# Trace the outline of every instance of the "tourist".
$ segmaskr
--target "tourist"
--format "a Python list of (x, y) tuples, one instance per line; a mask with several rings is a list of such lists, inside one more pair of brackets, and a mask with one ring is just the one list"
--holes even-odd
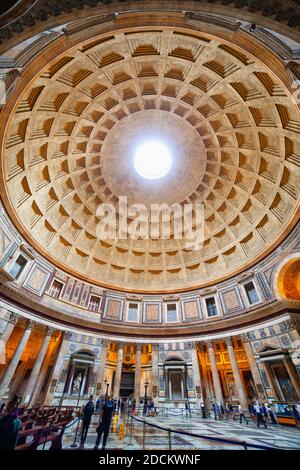
[(206, 413), (205, 405), (203, 401), (202, 401), (200, 405), (201, 410), (202, 414), (202, 418), (207, 418)]
[(134, 397), (131, 404), (131, 413), (134, 414), (136, 410), (136, 401)]
[(122, 398), (119, 398), (117, 402), (118, 415), (120, 413), (122, 406)]
[(95, 443), (94, 450), (97, 450), (101, 439), (102, 433), (103, 435), (103, 440), (102, 447), (103, 451), (105, 449), (107, 440), (109, 433), (111, 422), (114, 411), (114, 404), (113, 400), (111, 400), (109, 396), (108, 396), (106, 401), (104, 403), (101, 412), (98, 426), (96, 429), (97, 434), (97, 438)]
[[(114, 398), (113, 403), (113, 413), (115, 414), (117, 408), (118, 400), (117, 398)], [(106, 399), (107, 401), (107, 396)]]
[(4, 410), (4, 414), (0, 419), (0, 450), (14, 450), (17, 444), (18, 438), (21, 422), (18, 418), (18, 406), (20, 399), (18, 396), (14, 395), (13, 399), (10, 401)]
[(247, 425), (248, 425), (248, 421), (246, 417), (243, 409), (240, 403), (238, 405), (238, 410), (240, 418), (240, 424), (242, 424), (242, 420), (244, 417), (244, 421), (245, 419)]
[(102, 401), (100, 397), (101, 396), (99, 396), (96, 401), (95, 413), (96, 412), (97, 414), (100, 410), (101, 401)]
[(90, 395), (89, 400), (84, 407), (83, 412), (82, 424), (81, 441), (81, 446), (83, 446), (86, 439), (92, 416), (94, 412), (94, 410), (93, 395)]
[(212, 406), (212, 407), (214, 414), (215, 420), (220, 420), (221, 411), (220, 406), (221, 405), (217, 402), (214, 402)]
[(262, 405), (259, 404), (259, 402), (256, 402), (256, 404), (254, 406), (255, 411), (257, 419), (257, 425), (259, 428), (260, 424), (263, 424), (266, 429), (267, 427), (267, 426), (263, 416), (263, 412), (264, 413)]
[(155, 414), (155, 408), (153, 399), (151, 399), (148, 406), (148, 416), (154, 416)]
[(185, 402), (185, 409), (186, 415), (187, 417), (189, 413), (190, 416), (191, 414), (190, 406), (188, 402)]
[(272, 425), (273, 424), (277, 424), (277, 422), (275, 418), (271, 407), (270, 404), (266, 404), (266, 409), (269, 417), (270, 417)]

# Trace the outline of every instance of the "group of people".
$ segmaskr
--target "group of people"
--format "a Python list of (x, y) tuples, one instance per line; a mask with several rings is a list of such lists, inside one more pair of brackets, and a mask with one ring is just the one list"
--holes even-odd
[[(94, 448), (96, 451), (98, 448), (103, 434), (102, 449), (105, 449), (110, 429), (112, 418), (116, 409), (115, 401), (110, 398), (110, 396), (107, 396), (103, 399), (96, 401), (96, 410), (100, 413), (99, 422), (97, 428), (96, 427), (97, 436)], [(81, 443), (82, 448), (83, 447), (87, 436), (92, 417), (95, 411), (95, 408), (93, 399), (93, 395), (91, 395), (88, 402), (84, 405), (82, 413)]]
[(249, 412), (253, 415), (251, 416), (256, 417), (257, 426), (264, 425), (265, 428), (267, 428), (267, 423), (268, 417), (270, 420), (272, 425), (273, 424), (277, 424), (273, 411), (269, 403), (260, 403), (259, 401), (255, 401), (255, 402), (249, 405)]
[[(251, 416), (256, 420), (257, 426), (264, 425), (265, 428), (267, 428), (267, 424), (268, 418), (271, 422), (271, 424), (277, 424), (273, 411), (269, 403), (261, 403), (256, 401), (249, 405), (248, 410)], [(237, 410), (234, 409), (233, 403), (226, 403), (225, 406), (222, 403), (214, 402), (212, 404), (212, 410), (216, 421), (217, 420), (222, 420), (226, 416), (230, 416), (231, 413), (234, 417), (234, 412), (237, 411), (239, 416), (240, 424), (244, 421), (247, 425), (249, 423), (246, 412), (243, 408), (239, 402), (237, 405)], [(202, 417), (206, 417), (205, 412), (205, 406), (201, 404)]]
[[(98, 397), (94, 406), (94, 400), (91, 394), (89, 401), (84, 406), (82, 412), (81, 444), (81, 446), (84, 446), (93, 414), (100, 414), (99, 423), (96, 429), (97, 437), (95, 444), (94, 449), (98, 449), (102, 435), (103, 433), (103, 438), (102, 449), (105, 449), (112, 419), (115, 413), (121, 414), (129, 409), (133, 415), (136, 410), (136, 402), (135, 398), (129, 398), (125, 399), (121, 398), (117, 399), (112, 399), (108, 396), (102, 397)], [(156, 413), (155, 405), (153, 400), (149, 400), (144, 405), (144, 415), (151, 416)]]

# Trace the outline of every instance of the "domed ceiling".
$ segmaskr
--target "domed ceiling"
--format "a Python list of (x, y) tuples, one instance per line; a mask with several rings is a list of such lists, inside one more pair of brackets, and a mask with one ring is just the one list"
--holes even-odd
[[(85, 43), (51, 63), (31, 84), (17, 104), (10, 119), (3, 152), (4, 189), (8, 210), (29, 241), (50, 260), (72, 274), (101, 285), (136, 291), (170, 291), (203, 286), (234, 274), (255, 262), (272, 245), (276, 245), (296, 214), (299, 205), (300, 125), (299, 111), (284, 87), (272, 72), (244, 51), (210, 36), (192, 34), (168, 28), (153, 28), (153, 31), (120, 32)], [(200, 250), (188, 250), (184, 239), (177, 239), (173, 231), (170, 239), (132, 239), (100, 240), (97, 236), (97, 207), (104, 202), (118, 206), (118, 196), (127, 196), (129, 203), (205, 204), (204, 244)], [(133, 167), (132, 158), (136, 144), (149, 136), (159, 137), (170, 145), (174, 160), (170, 173), (158, 180), (147, 180), (138, 176)]]

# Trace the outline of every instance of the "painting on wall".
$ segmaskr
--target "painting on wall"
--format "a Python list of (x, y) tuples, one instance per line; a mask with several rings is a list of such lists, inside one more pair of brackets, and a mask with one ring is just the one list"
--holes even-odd
[(242, 370), (242, 374), (247, 394), (247, 397), (251, 399), (256, 398), (257, 398), (257, 394), (252, 375), (250, 370)]
[(232, 372), (227, 372), (226, 371), (225, 376), (228, 392), (229, 399), (230, 398), (235, 398), (237, 395), (237, 391), (236, 389), (234, 377)]
[(281, 390), (284, 397), (286, 401), (297, 402), (298, 398), (296, 392), (290, 379), (287, 373), (286, 369), (284, 365), (277, 365), (272, 367), (279, 384)]

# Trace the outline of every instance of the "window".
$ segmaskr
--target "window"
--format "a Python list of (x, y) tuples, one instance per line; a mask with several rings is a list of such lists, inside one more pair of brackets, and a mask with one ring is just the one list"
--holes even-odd
[(205, 299), (207, 310), (208, 316), (210, 317), (215, 316), (218, 314), (215, 299), (214, 297), (210, 297), (210, 298)]
[(50, 289), (49, 294), (51, 296), (57, 299), (59, 298), (63, 288), (63, 283), (60, 282), (56, 280), (54, 280)]
[(139, 321), (138, 316), (138, 304), (136, 303), (130, 303), (128, 304), (127, 317), (127, 321), (132, 322), (137, 322)]
[(167, 317), (166, 321), (169, 322), (176, 322), (177, 320), (177, 308), (176, 304), (167, 304)]
[(16, 279), (18, 279), (19, 278), (27, 263), (27, 260), (21, 255), (18, 256), (18, 257), (11, 268), (10, 271), (11, 276), (12, 276)]
[(100, 307), (100, 297), (95, 296), (91, 295), (89, 301), (89, 303), (88, 308), (93, 311), (98, 312)]
[(251, 281), (244, 285), (244, 287), (249, 303), (252, 304), (259, 302), (259, 299), (253, 282)]

